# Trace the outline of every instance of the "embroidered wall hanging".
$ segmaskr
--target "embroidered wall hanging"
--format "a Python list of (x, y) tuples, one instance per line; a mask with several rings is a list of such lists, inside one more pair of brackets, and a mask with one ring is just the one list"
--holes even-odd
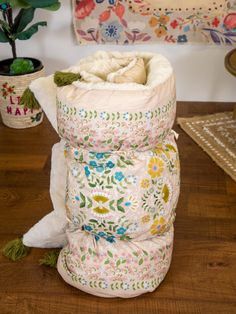
[(75, 32), (77, 39), (80, 44), (103, 44), (107, 43), (120, 44), (153, 43), (157, 42), (178, 43), (200, 43), (224, 45), (235, 45), (236, 41), (236, 0), (132, 0), (73, 0), (73, 19)]

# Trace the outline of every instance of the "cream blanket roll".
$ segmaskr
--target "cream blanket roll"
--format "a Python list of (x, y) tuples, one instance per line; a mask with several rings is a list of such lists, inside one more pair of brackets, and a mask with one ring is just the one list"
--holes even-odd
[[(68, 225), (62, 225), (66, 230), (68, 244), (62, 249), (58, 261), (58, 271), (66, 282), (82, 290), (99, 296), (110, 297), (133, 297), (143, 293), (153, 291), (164, 278), (170, 265), (173, 243), (173, 224), (179, 192), (179, 158), (172, 128), (176, 112), (175, 89), (175, 82), (171, 65), (163, 56), (156, 54), (142, 53), (97, 52), (94, 56), (83, 59), (75, 66), (70, 68), (71, 72), (81, 73), (80, 81), (55, 89), (57, 101), (54, 111), (57, 117), (57, 130), (64, 143), (66, 176), (65, 206)], [(55, 124), (55, 116), (48, 114), (50, 120)], [(31, 87), (37, 98), (37, 88)]]

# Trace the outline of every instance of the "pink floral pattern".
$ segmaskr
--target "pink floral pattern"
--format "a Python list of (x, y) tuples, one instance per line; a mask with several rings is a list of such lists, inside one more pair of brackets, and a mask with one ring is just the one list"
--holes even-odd
[(63, 100), (58, 99), (58, 128), (60, 136), (66, 140), (65, 149), (66, 162), (68, 167), (66, 198), (67, 217), (69, 222), (69, 228), (67, 232), (69, 244), (62, 251), (59, 258), (58, 269), (65, 281), (78, 288), (96, 295), (110, 297), (114, 296), (131, 297), (155, 290), (163, 279), (170, 265), (172, 252), (173, 238), (173, 225), (179, 193), (180, 181), (180, 172), (178, 152), (174, 137), (174, 133), (171, 129), (175, 115), (175, 99), (170, 97), (168, 102), (156, 106), (153, 110), (134, 111), (127, 108), (125, 112), (119, 111), (100, 111), (94, 106), (89, 110), (65, 101), (63, 92)]
[[(169, 64), (160, 56), (149, 55), (149, 72), (146, 86), (125, 84), (121, 87), (108, 82), (94, 83), (81, 82), (57, 88), (57, 117), (58, 133), (65, 142), (64, 150), (67, 170), (65, 202), (68, 224), (67, 233), (68, 245), (62, 249), (58, 261), (58, 271), (66, 282), (82, 290), (99, 296), (112, 297), (132, 297), (155, 290), (165, 276), (170, 266), (173, 242), (173, 225), (180, 187), (180, 170), (178, 150), (175, 140), (175, 133), (172, 129), (176, 113), (175, 80)], [(157, 76), (166, 65), (171, 70), (158, 81)], [(157, 63), (157, 59), (164, 62)]]
[[(97, 44), (112, 43), (128, 45), (129, 44), (150, 42), (163, 41), (167, 43), (177, 43), (184, 44), (190, 42), (199, 42), (211, 44), (232, 45), (236, 44), (236, 16), (235, 11), (236, 5), (235, 0), (226, 0), (224, 5), (221, 10), (213, 8), (200, 10), (176, 11), (172, 9), (146, 13), (133, 11), (129, 1), (123, 0), (91, 0), (87, 1), (83, 0), (74, 0), (74, 10), (73, 15), (76, 37), (81, 44)], [(134, 1), (142, 7), (145, 6), (145, 1)]]

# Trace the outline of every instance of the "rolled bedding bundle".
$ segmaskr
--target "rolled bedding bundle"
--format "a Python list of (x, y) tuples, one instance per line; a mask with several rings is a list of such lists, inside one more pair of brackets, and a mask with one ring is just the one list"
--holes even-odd
[[(68, 86), (63, 74), (55, 81), (60, 87), (52, 83), (53, 77), (39, 79), (31, 84), (31, 89), (42, 106), (51, 123), (58, 132), (62, 140), (57, 149), (52, 166), (51, 185), (51, 195), (54, 200), (54, 212), (35, 226), (23, 237), (25, 245), (47, 247), (60, 246), (59, 238), (63, 247), (57, 262), (58, 270), (64, 280), (75, 287), (92, 294), (105, 297), (132, 297), (155, 290), (165, 276), (170, 266), (173, 244), (173, 224), (179, 193), (179, 160), (174, 131), (172, 131), (176, 111), (175, 82), (172, 68), (169, 62), (160, 54), (144, 53), (99, 52), (92, 56), (84, 59), (66, 71), (77, 75), (74, 81), (70, 79)], [(50, 100), (43, 92), (51, 83)], [(64, 146), (64, 157), (62, 157), (62, 146)], [(40, 229), (44, 231), (40, 239)], [(53, 231), (49, 232), (51, 224)], [(56, 175), (59, 170), (60, 177)]]

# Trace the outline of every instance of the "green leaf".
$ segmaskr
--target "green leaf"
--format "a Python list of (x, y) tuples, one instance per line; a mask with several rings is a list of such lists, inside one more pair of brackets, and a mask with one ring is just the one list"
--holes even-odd
[(107, 251), (108, 255), (112, 258), (113, 258), (113, 255), (111, 251)]
[(82, 202), (80, 202), (80, 208), (86, 207), (85, 206), (86, 202), (85, 197), (80, 191), (80, 195)]
[(87, 198), (89, 203), (87, 207), (90, 208), (92, 207), (92, 201), (88, 196)]
[(34, 24), (25, 31), (24, 31), (20, 33), (16, 34), (15, 38), (21, 40), (26, 40), (31, 38), (32, 36), (33, 35), (38, 32), (39, 25), (40, 26), (47, 26), (47, 22), (43, 21), (44, 22), (39, 22)]
[(119, 204), (119, 205), (123, 202), (124, 198), (123, 197), (117, 200), (117, 204)]
[(84, 254), (81, 258), (82, 263), (85, 259), (86, 257)]
[(30, 8), (28, 9), (21, 9), (17, 15), (14, 20), (13, 29), (14, 32), (18, 33), (22, 32), (29, 23), (33, 20), (34, 16), (35, 9), (34, 8)]
[(139, 261), (139, 265), (142, 265), (143, 264), (143, 260), (142, 257)]
[(117, 206), (117, 209), (122, 212), (125, 212), (124, 208), (121, 206)]
[(96, 184), (90, 183), (87, 184), (91, 187), (96, 187)]
[(52, 10), (57, 7), (58, 9), (60, 6), (60, 2), (57, 0), (23, 0), (26, 1), (31, 7), (44, 9), (51, 10)]
[(10, 32), (10, 28), (8, 24), (9, 23), (4, 22), (6, 21), (0, 20), (0, 24), (2, 27), (2, 29), (8, 31), (6, 32)]
[(9, 42), (9, 39), (2, 29), (0, 27), (0, 42), (4, 43), (5, 42)]
[(90, 219), (89, 222), (94, 223), (96, 223), (97, 225), (98, 221), (94, 219)]
[(116, 263), (117, 268), (121, 263), (119, 259)]
[(12, 8), (23, 8), (27, 9), (25, 8), (30, 8), (30, 5), (26, 2), (28, 1), (22, 0), (10, 0), (8, 1)]
[(56, 3), (47, 7), (44, 7), (43, 9), (51, 11), (56, 11), (61, 7), (61, 3), (57, 2), (59, 3)]
[(124, 162), (128, 165), (133, 165), (133, 162), (129, 160), (125, 160)]

